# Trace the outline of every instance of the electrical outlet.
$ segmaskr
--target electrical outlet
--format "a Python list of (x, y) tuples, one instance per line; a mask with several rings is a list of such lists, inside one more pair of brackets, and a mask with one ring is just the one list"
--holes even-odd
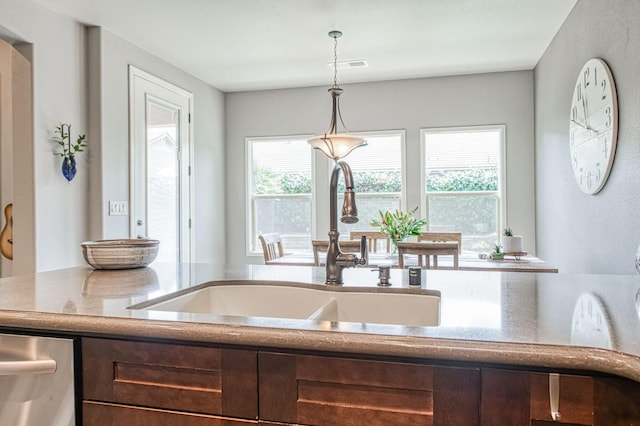
[(109, 201), (109, 215), (128, 215), (128, 202), (126, 201)]

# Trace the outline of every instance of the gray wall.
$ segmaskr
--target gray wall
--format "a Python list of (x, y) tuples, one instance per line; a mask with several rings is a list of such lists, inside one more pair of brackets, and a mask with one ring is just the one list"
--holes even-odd
[[(31, 56), (33, 77), (34, 151), (33, 166), (35, 173), (35, 188), (21, 188), (22, 182), (14, 182), (14, 187), (21, 191), (31, 191), (35, 200), (36, 211), (35, 215), (36, 270), (41, 271), (77, 265), (83, 262), (79, 243), (87, 238), (88, 228), (87, 197), (89, 176), (87, 163), (88, 155), (78, 154), (78, 173), (70, 184), (60, 173), (61, 159), (53, 155), (58, 147), (51, 139), (55, 128), (60, 122), (71, 123), (74, 139), (79, 133), (87, 133), (86, 107), (85, 50), (84, 31), (82, 25), (36, 4), (29, 0), (1, 0), (0, 7), (0, 33), (18, 43), (30, 43), (33, 47)], [(89, 144), (92, 144), (91, 135), (88, 135)]]
[[(0, 36), (14, 43), (30, 43), (33, 47), (21, 46), (28, 52), (33, 65), (34, 151), (35, 188), (21, 188), (17, 182), (19, 191), (33, 191), (36, 209), (36, 271), (42, 271), (86, 264), (82, 257), (80, 243), (89, 239), (126, 237), (129, 231), (127, 217), (107, 216), (107, 200), (127, 200), (129, 194), (128, 171), (128, 63), (169, 81), (194, 93), (195, 187), (195, 209), (194, 226), (195, 262), (225, 262), (225, 222), (224, 197), (224, 93), (104, 30), (87, 29), (79, 23), (28, 0), (0, 0)], [(78, 173), (72, 182), (66, 182), (60, 171), (61, 159), (53, 155), (57, 146), (51, 139), (54, 129), (60, 122), (71, 123), (74, 139), (78, 132), (87, 134), (89, 148), (78, 156)]]
[(193, 93), (194, 105), (192, 119), (194, 126), (194, 163), (192, 170), (194, 177), (194, 215), (192, 219), (194, 244), (194, 262), (225, 263), (225, 227), (218, 224), (225, 222), (224, 197), (224, 94), (218, 90), (164, 61), (101, 28), (93, 27), (88, 29), (91, 130), (101, 149), (91, 157), (91, 218), (91, 238), (125, 238), (129, 236), (129, 216), (108, 216), (108, 200), (129, 200), (129, 150), (128, 65), (132, 65)]
[[(420, 206), (420, 175), (419, 160), (420, 128), (496, 124), (506, 124), (507, 186), (507, 224), (524, 237), (525, 250), (535, 253), (533, 115), (533, 73), (529, 71), (513, 72), (344, 85), (345, 92), (341, 98), (342, 115), (351, 131), (406, 130), (407, 186), (407, 207)], [(245, 137), (320, 133), (326, 130), (330, 116), (330, 97), (327, 92), (329, 84), (325, 87), (232, 93), (226, 95), (227, 167), (227, 235), (234, 236), (228, 240), (227, 258), (230, 263), (262, 263), (262, 257), (246, 257)], [(319, 210), (315, 232), (316, 236), (324, 236), (328, 230), (328, 208)], [(328, 206), (328, 194), (318, 194), (317, 205)], [(328, 175), (325, 180), (328, 191)]]
[[(636, 0), (580, 0), (535, 68), (535, 155), (537, 203), (536, 207), (538, 255), (558, 266), (561, 272), (614, 273), (635, 273), (634, 256), (640, 243), (640, 201), (638, 184), (640, 178), (640, 111), (640, 3)], [(587, 195), (581, 192), (574, 179), (570, 163), (568, 130), (570, 105), (577, 74), (587, 60), (598, 56), (607, 62), (613, 74), (617, 88), (619, 108), (619, 129), (617, 149), (612, 171), (604, 188), (597, 195)]]

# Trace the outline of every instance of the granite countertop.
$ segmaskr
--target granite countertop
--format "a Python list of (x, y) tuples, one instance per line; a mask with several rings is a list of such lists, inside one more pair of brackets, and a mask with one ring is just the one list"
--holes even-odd
[[(423, 271), (422, 288), (441, 292), (441, 324), (433, 327), (417, 327), (339, 322), (240, 317), (127, 309), (127, 307), (208, 282), (233, 280), (276, 281), (324, 285), (325, 268), (248, 265), (169, 264), (155, 263), (147, 268), (122, 271), (101, 271), (80, 267), (0, 279), (0, 328), (38, 330), (87, 335), (121, 336), (255, 346), (442, 360), (583, 370), (615, 374), (640, 382), (640, 276), (547, 274), (435, 270)], [(345, 287), (375, 287), (378, 274), (366, 268), (344, 270)], [(408, 270), (391, 270), (391, 289), (408, 288)]]

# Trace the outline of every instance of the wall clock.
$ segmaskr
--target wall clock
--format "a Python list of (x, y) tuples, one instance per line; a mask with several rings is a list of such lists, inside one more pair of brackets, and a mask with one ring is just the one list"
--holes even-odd
[(594, 58), (586, 62), (579, 74), (575, 85), (571, 104), (569, 129), (571, 162), (575, 178), (582, 191), (588, 194), (595, 194), (602, 189), (608, 177), (612, 167), (616, 148), (618, 125), (618, 111), (617, 98), (614, 80), (609, 68), (603, 60)]

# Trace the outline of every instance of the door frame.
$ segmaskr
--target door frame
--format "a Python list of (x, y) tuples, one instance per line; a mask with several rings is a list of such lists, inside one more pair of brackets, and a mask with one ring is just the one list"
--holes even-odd
[[(194, 189), (193, 168), (194, 159), (193, 120), (193, 94), (175, 85), (157, 77), (134, 66), (129, 64), (129, 175), (130, 233), (130, 238), (136, 238), (135, 170), (136, 160), (135, 150), (136, 130), (135, 119), (136, 83), (138, 79), (145, 84), (150, 83), (160, 88), (186, 98), (189, 110), (182, 112), (187, 114), (186, 131), (181, 129), (180, 152), (180, 184), (179, 188), (180, 196), (180, 221), (179, 225), (180, 239), (180, 262), (189, 263), (194, 256), (194, 239), (192, 234), (193, 226), (192, 220), (194, 208), (194, 200), (193, 193)], [(158, 99), (158, 95), (145, 93), (145, 115), (146, 113), (146, 100), (147, 94)], [(184, 142), (184, 134), (188, 140)], [(145, 223), (149, 222), (145, 216)]]

